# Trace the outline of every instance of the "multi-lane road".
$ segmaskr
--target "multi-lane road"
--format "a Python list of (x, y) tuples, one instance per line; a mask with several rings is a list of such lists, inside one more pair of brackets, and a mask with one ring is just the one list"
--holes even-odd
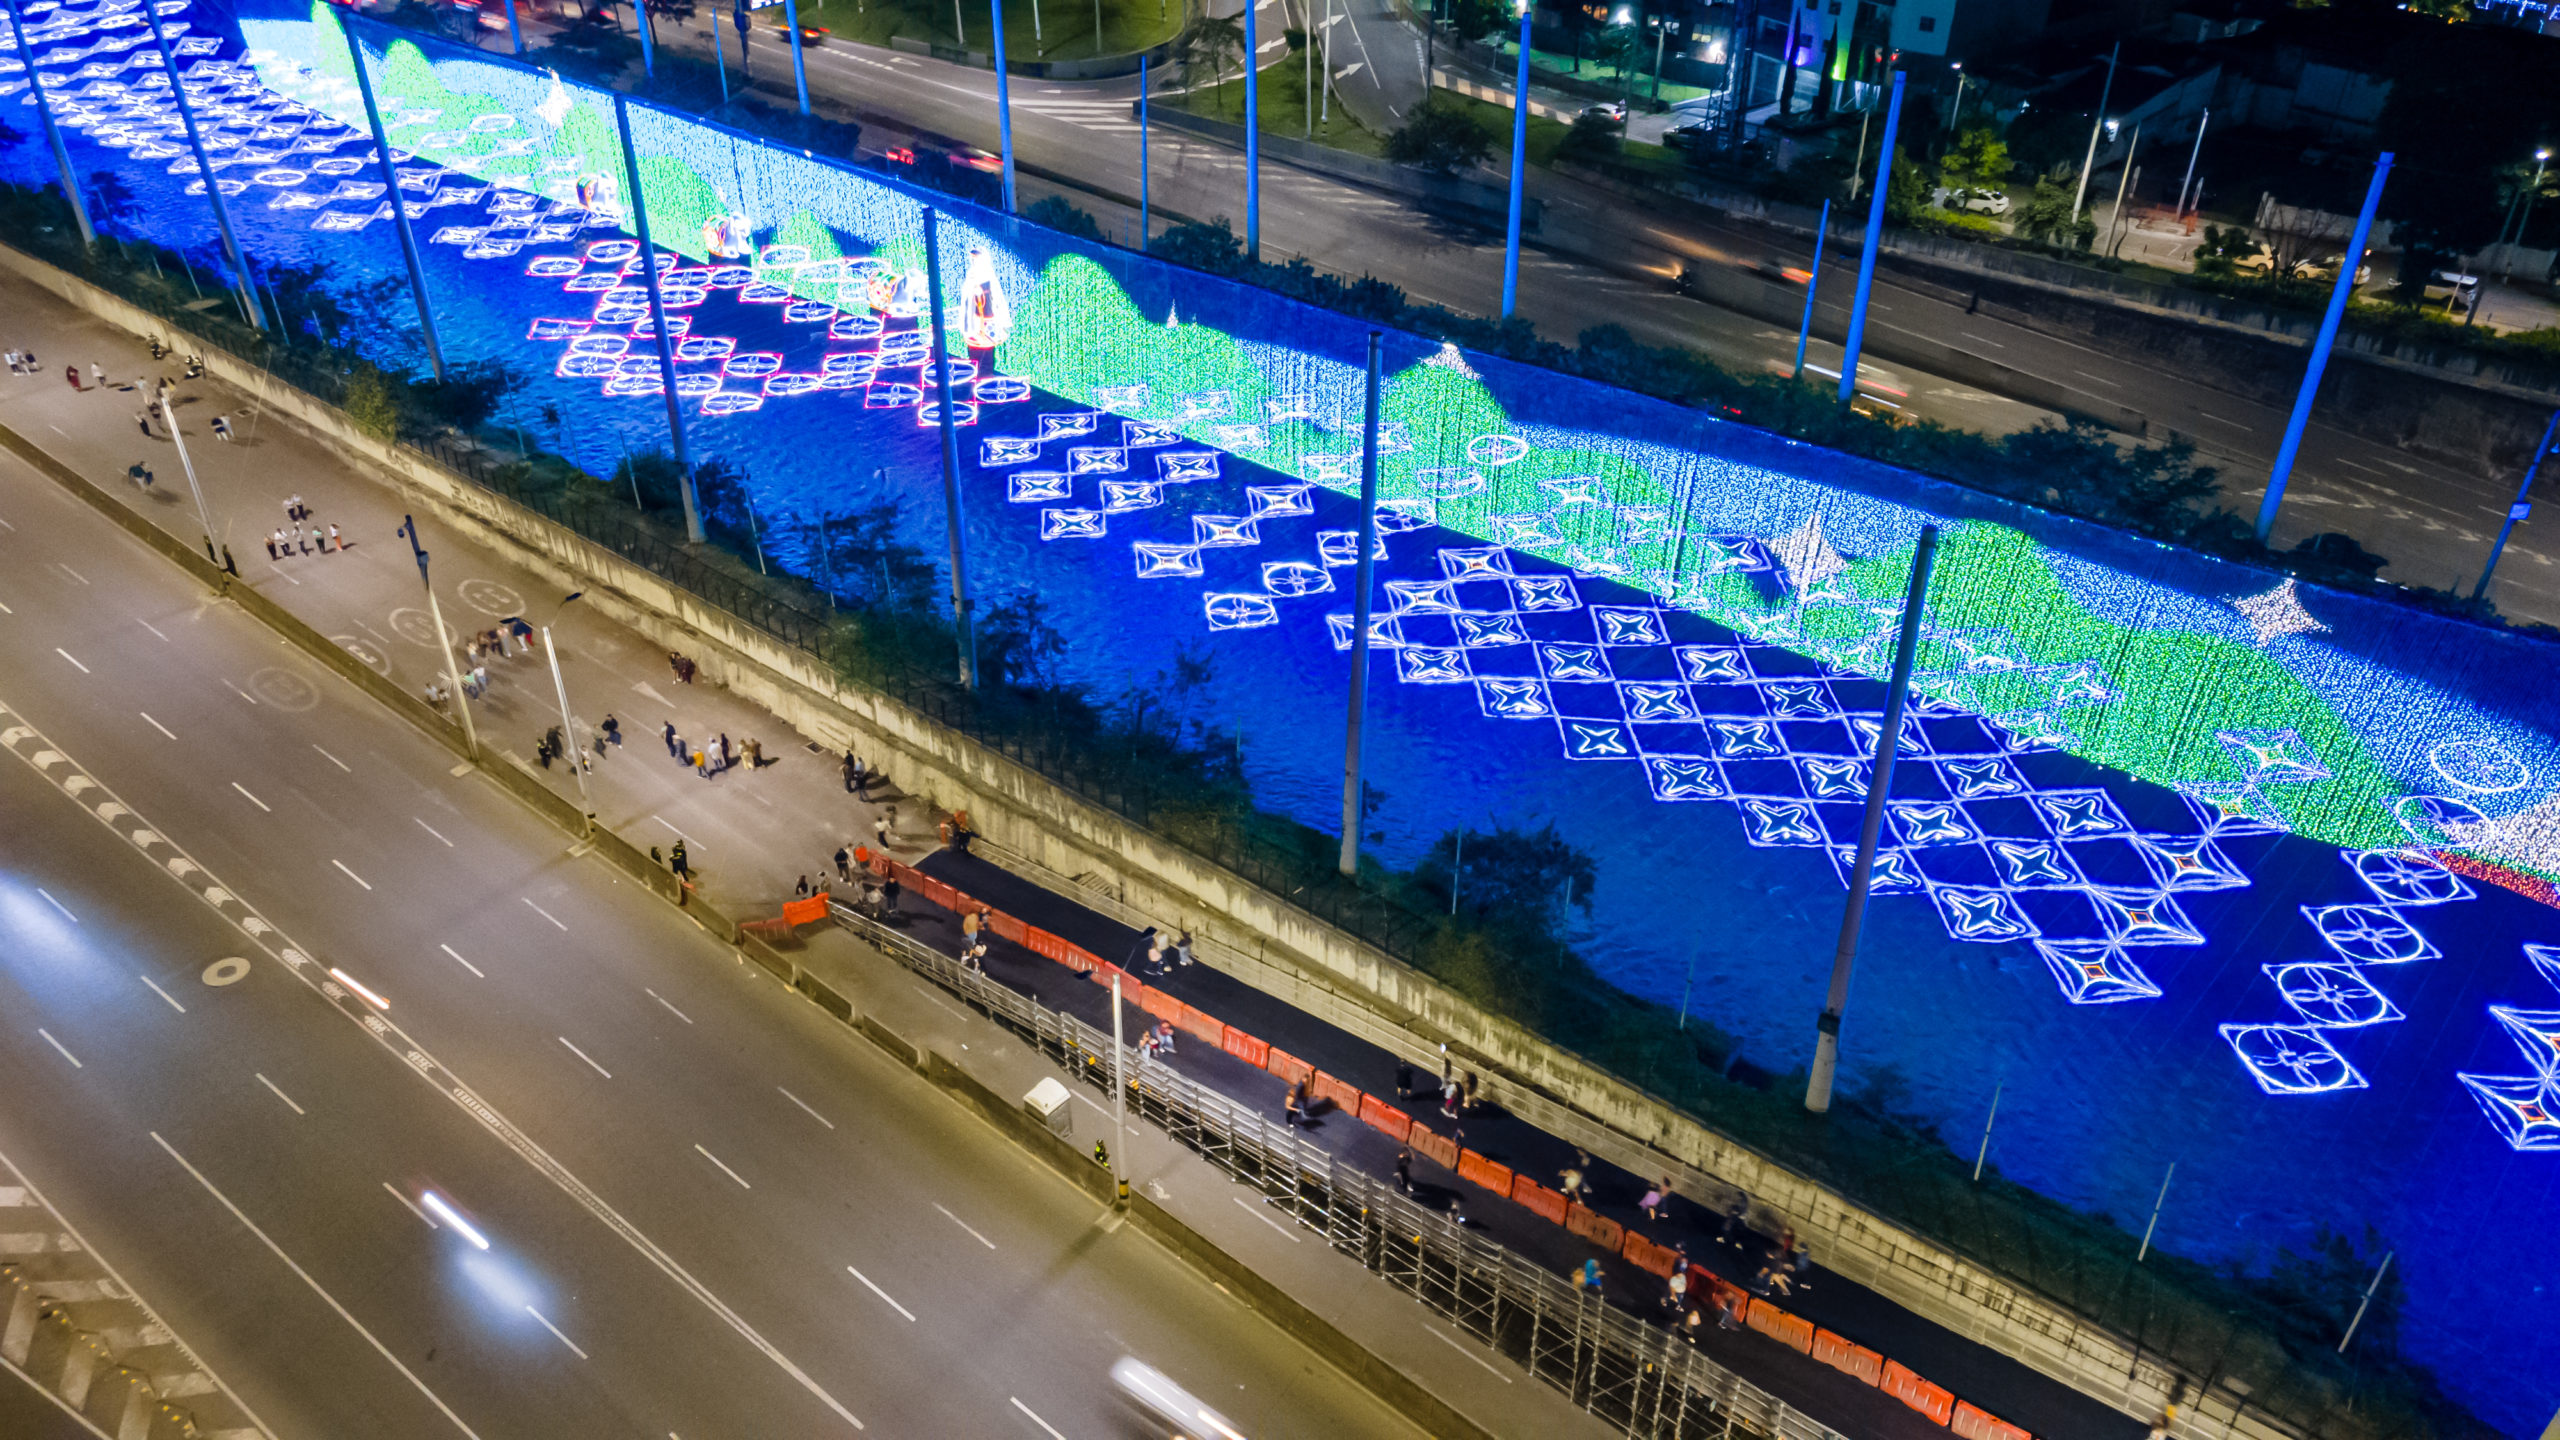
[[(0, 1147), (282, 1437), (835, 1435), (1109, 1436), (1123, 1432), (1105, 1370), (1123, 1352), (1149, 1359), (1264, 1435), (1409, 1436), (1410, 1426), (1147, 1240), (1095, 1227), (1096, 1207), (909, 1072), (751, 974), (678, 912), (644, 896), (430, 744), (13, 460), (0, 469), (0, 1011)], [(485, 1250), (426, 1201), (432, 1192), (488, 1243)]]

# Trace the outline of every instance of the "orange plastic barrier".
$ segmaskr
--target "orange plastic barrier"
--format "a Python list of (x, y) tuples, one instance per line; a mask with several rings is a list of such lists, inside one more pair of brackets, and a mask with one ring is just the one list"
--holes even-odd
[(1660, 1245), (1640, 1233), (1630, 1230), (1624, 1233), (1621, 1251), (1623, 1257), (1641, 1269), (1658, 1276), (1668, 1277), (1676, 1267), (1679, 1252), (1672, 1248)]
[(990, 910), (984, 925), (997, 936), (1015, 944), (1027, 945), (1030, 928), (1022, 921), (1004, 912)]
[(1185, 1007), (1180, 1000), (1155, 987), (1137, 985), (1133, 996), (1124, 981), (1124, 998), (1132, 1000), (1141, 1009), (1161, 1020), (1179, 1021)]
[(1950, 1428), (1965, 1440), (2035, 1440), (2030, 1432), (2000, 1420), (1962, 1401), (1957, 1401)]
[(1363, 1122), (1399, 1141), (1405, 1140), (1411, 1129), (1411, 1119), (1405, 1112), (1386, 1104), (1375, 1095), (1365, 1095), (1362, 1102), (1359, 1117)]
[(1329, 1102), (1344, 1114), (1357, 1117), (1364, 1095), (1358, 1088), (1328, 1073), (1318, 1071), (1310, 1083), (1311, 1098)]
[(1550, 1222), (1561, 1225), (1565, 1222), (1568, 1202), (1562, 1194), (1546, 1188), (1524, 1175), (1515, 1175), (1512, 1196), (1513, 1201)]
[(1440, 1135), (1418, 1122), (1411, 1127), (1406, 1141), (1416, 1154), (1431, 1160), (1445, 1168), (1454, 1171), (1459, 1163), (1459, 1148), (1453, 1138)]
[(1951, 1421), (1954, 1402), (1951, 1392), (1927, 1381), (1897, 1362), (1887, 1360), (1878, 1387), (1939, 1424), (1946, 1425)]
[(1181, 1013), (1171, 1018), (1178, 1029), (1214, 1045), (1223, 1045), (1226, 1026), (1220, 1021), (1195, 1007), (1186, 1003), (1181, 1005)]
[(1509, 1167), (1494, 1162), (1471, 1149), (1461, 1152), (1456, 1170), (1461, 1178), (1488, 1190), (1499, 1196), (1508, 1197), (1513, 1187), (1514, 1173)]
[(788, 924), (795, 925), (818, 923), (827, 919), (829, 914), (829, 898), (822, 892), (809, 898), (792, 900), (784, 904), (782, 917)]
[(1311, 1079), (1314, 1073), (1313, 1067), (1275, 1046), (1269, 1046), (1264, 1066), (1265, 1070), (1292, 1084)]
[(1570, 1205), (1565, 1223), (1569, 1231), (1596, 1244), (1606, 1251), (1615, 1252), (1621, 1249), (1623, 1241), (1623, 1229), (1619, 1223), (1601, 1215), (1578, 1203)]
[(1813, 1358), (1871, 1385), (1879, 1384), (1883, 1359), (1878, 1353), (1856, 1345), (1827, 1330), (1819, 1330), (1815, 1333), (1811, 1353)]
[(1810, 1322), (1790, 1314), (1763, 1299), (1755, 1297), (1751, 1302), (1745, 1319), (1748, 1326), (1801, 1352), (1810, 1353), (1816, 1328)]
[(1258, 1068), (1265, 1067), (1269, 1048), (1266, 1043), (1229, 1026), (1222, 1036), (1221, 1047), (1228, 1053)]
[[(1693, 1268), (1693, 1294), (1698, 1294), (1705, 1305), (1714, 1310), (1729, 1310), (1738, 1316), (1746, 1311), (1751, 1297), (1740, 1286), (1705, 1271)], [(1703, 1292), (1696, 1288), (1703, 1285)]]

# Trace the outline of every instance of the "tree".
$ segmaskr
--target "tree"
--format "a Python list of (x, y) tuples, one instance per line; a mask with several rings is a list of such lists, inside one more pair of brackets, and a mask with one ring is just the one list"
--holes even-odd
[(2084, 214), (2075, 219), (2072, 213), (2075, 173), (2070, 165), (2058, 165), (2039, 177), (2024, 203), (2013, 208), (2016, 232), (2024, 238), (2054, 245), (2069, 245), (2086, 250), (2095, 236), (2095, 222)]
[(1969, 127), (1958, 135), (1939, 163), (1941, 184), (1960, 192), (1984, 192), (2001, 190), (2009, 183), (2016, 167), (2007, 146), (1996, 129), (1988, 126)]
[(1453, 103), (1433, 101), (1416, 110), (1406, 124), (1387, 136), (1384, 148), (1386, 159), (1437, 174), (1450, 175), (1482, 163), (1491, 153), (1492, 137), (1465, 111)]
[(1206, 66), (1210, 74), (1209, 86), (1213, 89), (1222, 83), (1225, 69), (1243, 51), (1243, 37), (1240, 17), (1232, 15), (1202, 19), (1183, 44), (1179, 54), (1188, 80), (1194, 66)]
[(377, 440), (388, 443), (397, 437), (399, 409), (391, 378), (370, 363), (358, 361), (345, 378), (343, 406), (360, 431)]
[(1047, 619), (1047, 601), (1036, 592), (1021, 592), (988, 610), (978, 626), (976, 654), (984, 684), (1043, 689), (1055, 681), (1056, 662), (1066, 649), (1064, 637)]
[(1583, 159), (1600, 158), (1618, 155), (1622, 149), (1623, 123), (1594, 110), (1589, 110), (1578, 116), (1557, 151), (1560, 157)]
[(448, 365), (443, 379), (411, 381), (408, 389), (419, 411), (433, 422), (467, 433), (490, 421), (507, 395), (522, 386), (522, 377), (496, 361), (484, 360)]
[(1171, 226), (1151, 243), (1151, 253), (1166, 261), (1215, 274), (1235, 274), (1243, 268), (1242, 247), (1227, 218), (1222, 216), (1210, 223), (1188, 222)]
[(1101, 243), (1105, 238), (1095, 218), (1060, 196), (1052, 195), (1041, 198), (1023, 210), (1022, 218), (1033, 223), (1071, 236)]
[(98, 170), (91, 173), (85, 192), (87, 208), (94, 223), (122, 223), (141, 213), (141, 205), (128, 185), (118, 173), (108, 170)]
[(1886, 205), (1886, 217), (1890, 224), (1909, 226), (1932, 211), (1930, 186), (1919, 164), (1906, 154), (1897, 154), (1892, 170)]
[(1499, 0), (1450, 0), (1447, 19), (1450, 26), (1461, 39), (1471, 42), (1480, 41), (1497, 32), (1509, 28), (1513, 23), (1513, 12)]

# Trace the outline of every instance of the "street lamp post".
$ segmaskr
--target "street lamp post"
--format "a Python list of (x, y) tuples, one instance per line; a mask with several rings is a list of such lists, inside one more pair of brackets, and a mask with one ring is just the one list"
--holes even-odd
[(2191, 150), (2190, 160), (2179, 192), (2177, 215), (2182, 219), (2186, 212), (2189, 187), (2193, 184), (2197, 162), (2200, 155), (2201, 144), (2210, 120), (2210, 108), (2201, 111), (2197, 132)]
[(1869, 786), (1842, 929), (1834, 957), (1825, 1007), (1818, 1021), (1817, 1049), (1805, 1102), (1807, 1110), (1820, 1114), (1829, 1110), (1838, 1058), (1838, 1038), (1856, 955), (1898, 746), (1899, 731), (1915, 656), (1938, 535), (1934, 523), (1921, 529), (1906, 597), (1894, 665), (1872, 762)]
[[(653, 84), (655, 75), (654, 64), (654, 44), (646, 8), (647, 0), (633, 0), (635, 12), (635, 26), (641, 46), (644, 65), (644, 77)], [(713, 23), (716, 31), (717, 21), (716, 16)]]
[(217, 565), (222, 562), (216, 551), (216, 543), (207, 501), (191, 461), (191, 457), (177, 425), (167, 391), (164, 387), (160, 397), (162, 416), (169, 430), (192, 494), (198, 506), (209, 561)]
[(1017, 213), (1016, 171), (1010, 105), (1004, 19), (1002, 11), (1003, 0), (989, 0), (994, 35), (993, 52), (999, 119), (1003, 208), (1007, 214)]
[(184, 84), (155, 4), (144, 4), (141, 8), (150, 25), (195, 160), (228, 259), (240, 276), (239, 294), (247, 320), (254, 329), (264, 330), (266, 325), (256, 293), (255, 282), (231, 226), (216, 175), (207, 157), (191, 103), (187, 100)]
[(1259, 211), (1258, 40), (1257, 13), (1259, 0), (1244, 0), (1244, 97), (1246, 212), (1245, 254), (1248, 260), (1259, 260)]
[(938, 424), (951, 572), (951, 590), (958, 654), (958, 679), (964, 687), (975, 689), (978, 682), (977, 651), (972, 620), (973, 603), (967, 585), (964, 522), (957, 453), (954, 406), (939, 255), (939, 217), (931, 206), (924, 213), (924, 241), (928, 274), (926, 302), (931, 339), (929, 372), (937, 386)]
[[(807, 118), (811, 113), (808, 84), (806, 75), (802, 32), (797, 17), (796, 0), (785, 0), (786, 24), (789, 30), (799, 114)], [(999, 14), (998, 37), (998, 72), (1002, 74), (1001, 24)], [(1008, 193), (1010, 188), (1010, 171), (1008, 158)]]
[(1149, 94), (1150, 74), (1147, 56), (1143, 52), (1140, 57), (1138, 109), (1139, 129), (1139, 202), (1137, 248), (1143, 255), (1148, 249), (1151, 211), (1149, 193)]
[(1357, 559), (1355, 566), (1343, 808), (1343, 830), (1339, 858), (1340, 873), (1356, 877), (1362, 815), (1362, 743), (1370, 647), (1371, 597), (1376, 526), (1381, 332), (1372, 330), (1368, 342)]
[(2111, 99), (2112, 87), (2121, 46), (2120, 40), (2111, 50), (2106, 81), (2103, 87), (2100, 104), (2094, 117), (2083, 164), (2075, 191), (2071, 218), (2075, 227), (2081, 215), (2098, 141), (2106, 123), (2106, 110)]
[(1506, 248), (1503, 281), (1502, 319), (1511, 319), (1516, 307), (1525, 188), (1529, 78), (1532, 31), (1532, 7), (1528, 0), (1519, 0), (1519, 52), (1515, 83), (1515, 114), (1513, 131)]
[[(541, 628), (542, 641), (548, 662), (563, 723), (563, 735), (572, 771), (577, 781), (587, 836), (593, 834), (597, 819), (585, 767), (585, 751), (577, 734), (550, 625), (547, 621)], [(583, 591), (568, 593), (554, 610), (554, 619), (559, 611), (582, 597)]]
[(2255, 537), (2261, 545), (2270, 543), (2273, 526), (2312, 411), (2325, 366), (2351, 294), (2394, 155), (2383, 151), (2379, 156), (2349, 244), (2340, 261), (2339, 273), (2274, 465), (2255, 525)]
[(386, 131), (373, 91), (362, 48), (351, 23), (342, 19), (341, 24), (377, 156), (420, 323), (422, 340), (435, 378), (441, 382), (446, 376), (432, 310), (426, 290), (422, 264)]
[(513, 56), (520, 59), (524, 56), (525, 49), (520, 26), (516, 0), (504, 0)]
[(1957, 75), (1958, 84), (1949, 115), (1948, 128), (1951, 134), (1957, 131), (1960, 126), (1962, 101), (1968, 77), (1964, 74), (1961, 62), (1956, 62), (1951, 67)]
[(12, 31), (18, 53), (26, 58), (26, 71), (42, 128), (55, 159), (63, 188), (85, 247), (95, 245), (95, 233), (65, 145), (56, 124), (41, 72), (36, 65), (33, 52), (25, 42), (19, 0), (8, 0)]
[(660, 287), (658, 258), (652, 243), (627, 106), (622, 95), (614, 95), (615, 116), (628, 186), (628, 206), (639, 248), (644, 283), (651, 314), (651, 331), (659, 358), (664, 400), (670, 428), (680, 496), (688, 543), (701, 544), (706, 538), (695, 491), (672, 355), (672, 345)]
[(2507, 225), (2501, 225), (2500, 240), (2504, 248), (2501, 260), (2501, 280), (2511, 279), (2515, 248), (2521, 248), (2530, 213), (2546, 173), (2551, 152), (2546, 149), (2536, 151), (2537, 168), (2533, 180), (2511, 206), (2513, 237), (2510, 245)]
[(451, 702), (460, 719), (468, 756), (476, 760), (479, 756), (475, 725), (462, 684), (455, 654), (429, 574), (429, 553), (421, 544), (413, 516), (404, 514), (404, 524), (397, 533), (409, 540), (430, 604), (430, 613), (436, 629), (439, 648), (447, 671)]
[(1804, 371), (1810, 325), (1814, 315), (1826, 238), (1831, 200), (1826, 196), (1818, 219), (1817, 238), (1807, 285), (1808, 291), (1801, 321), (1792, 378), (1800, 380)]
[(1904, 94), (1905, 75), (1898, 70), (1892, 75), (1889, 106), (1879, 157), (1878, 178), (1872, 190), (1841, 369), (1838, 402), (1844, 413), (1853, 402), (1873, 278), (1882, 241), (1898, 127)]
[(2525, 472), (2514, 502), (2510, 506), (2472, 598), (2476, 603), (2487, 596), (2499, 560), (2517, 524), (2528, 518), (2530, 511), (2530, 492), (2543, 459), (2554, 452), (2554, 435), (2560, 435), (2560, 411), (2555, 411)]

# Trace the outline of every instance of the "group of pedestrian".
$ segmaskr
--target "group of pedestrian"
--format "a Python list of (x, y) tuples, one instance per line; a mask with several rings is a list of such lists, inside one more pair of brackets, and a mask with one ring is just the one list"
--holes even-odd
[(1154, 926), (1144, 928), (1134, 945), (1124, 969), (1153, 978), (1163, 978), (1176, 969), (1194, 964), (1193, 937), (1186, 928), (1169, 940)]
[(966, 968), (983, 973), (991, 933), (991, 909), (982, 906), (964, 915), (962, 922), (962, 939), (959, 957)]
[[(33, 352), (11, 349), (5, 355), (10, 372), (14, 375), (33, 375), (39, 373), (39, 362)], [(68, 373), (74, 388), (79, 388), (77, 367), (69, 367)]]
[[(288, 523), (273, 530), (265, 540), (272, 562), (294, 554), (329, 553), (346, 548), (336, 524), (314, 525), (312, 512), (298, 493), (288, 497), (283, 503)], [(221, 433), (228, 432), (226, 423)]]
[(663, 725), (662, 738), (670, 757), (691, 766), (701, 778), (709, 779), (743, 762), (753, 771), (773, 762), (764, 755), (760, 741), (753, 738), (734, 744), (725, 732), (710, 740), (691, 744), (679, 734), (673, 721), (669, 720)]
[(840, 765), (845, 791), (867, 801), (869, 787), (874, 777), (872, 772), (863, 759), (851, 750), (847, 750)]
[(696, 662), (678, 652), (670, 650), (667, 657), (674, 677), (678, 682), (690, 685), (694, 682), (697, 671)]

